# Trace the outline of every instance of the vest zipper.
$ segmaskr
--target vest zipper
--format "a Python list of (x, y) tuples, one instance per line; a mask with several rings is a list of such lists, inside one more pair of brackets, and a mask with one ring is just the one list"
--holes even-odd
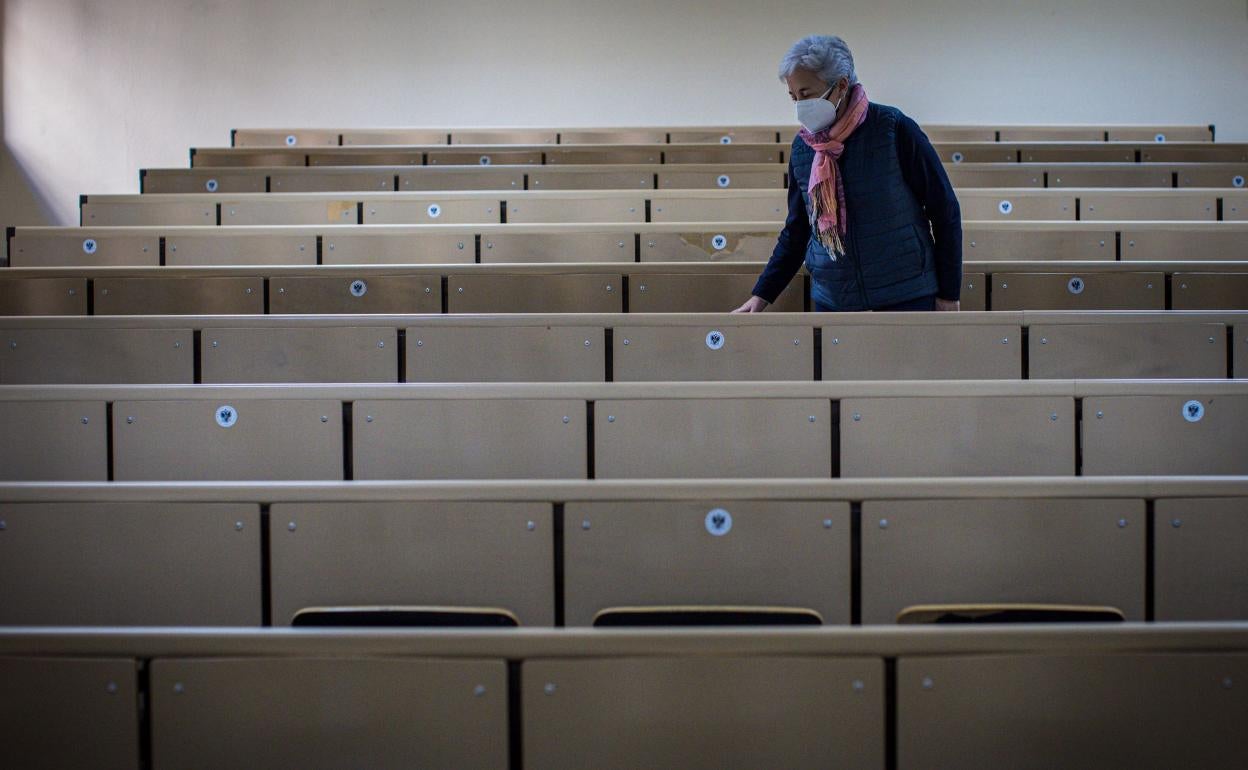
[(853, 244), (855, 268), (855, 274), (858, 282), (864, 310), (871, 310), (868, 295), (865, 286), (865, 279), (862, 271), (860, 253), (857, 245), (856, 232), (857, 228), (853, 228), (853, 232), (848, 233)]

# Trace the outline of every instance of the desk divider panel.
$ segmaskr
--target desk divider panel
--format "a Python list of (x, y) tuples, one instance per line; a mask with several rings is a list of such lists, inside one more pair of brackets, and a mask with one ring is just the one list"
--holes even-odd
[(598, 613), (609, 608), (709, 606), (766, 609), (779, 607), (815, 611), (825, 625), (850, 623), (850, 512), (848, 503), (804, 501), (623, 501), (568, 503), (565, 508), (564, 546), (566, 621), (569, 626), (591, 626)]
[(1145, 501), (1126, 499), (1004, 499), (932, 500), (867, 500), (862, 505), (862, 623), (867, 624), (893, 624), (905, 608), (920, 605), (1027, 604), (1106, 606), (1121, 610), (1129, 621), (1145, 621), (1146, 531)]
[(0, 658), (0, 739), (7, 768), (43, 767), (54, 768), (89, 767), (104, 770), (133, 770), (140, 766), (138, 673), (136, 660), (121, 658)]

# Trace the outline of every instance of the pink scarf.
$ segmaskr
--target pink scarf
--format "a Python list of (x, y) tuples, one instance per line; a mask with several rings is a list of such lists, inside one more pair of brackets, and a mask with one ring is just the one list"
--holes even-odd
[(809, 179), (808, 190), (812, 204), (812, 222), (815, 226), (816, 236), (831, 255), (844, 254), (843, 240), (847, 232), (847, 223), (845, 194), (837, 163), (845, 148), (844, 144), (861, 124), (865, 121), (869, 104), (867, 93), (861, 84), (856, 84), (849, 92), (849, 104), (843, 115), (830, 127), (813, 135), (803, 127), (798, 135), (816, 152)]

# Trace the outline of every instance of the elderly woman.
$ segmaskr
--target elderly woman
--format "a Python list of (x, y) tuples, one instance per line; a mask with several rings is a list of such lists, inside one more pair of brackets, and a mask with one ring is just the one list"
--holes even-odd
[(775, 300), (805, 262), (812, 277), (812, 303), (818, 311), (849, 311), (958, 310), (961, 284), (961, 217), (959, 204), (938, 156), (919, 126), (895, 107), (871, 103), (856, 75), (852, 55), (844, 40), (834, 36), (810, 36), (797, 42), (781, 62), (780, 79), (786, 83), (802, 128), (793, 142), (789, 166), (788, 217), (775, 249), (752, 292), (753, 296), (734, 312), (759, 312)]

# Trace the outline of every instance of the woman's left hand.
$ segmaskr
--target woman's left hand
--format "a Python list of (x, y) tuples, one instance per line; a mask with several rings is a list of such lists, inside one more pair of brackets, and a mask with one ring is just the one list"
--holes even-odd
[(938, 297), (935, 301), (935, 311), (960, 311), (960, 301), (955, 300), (951, 301), (942, 299)]

